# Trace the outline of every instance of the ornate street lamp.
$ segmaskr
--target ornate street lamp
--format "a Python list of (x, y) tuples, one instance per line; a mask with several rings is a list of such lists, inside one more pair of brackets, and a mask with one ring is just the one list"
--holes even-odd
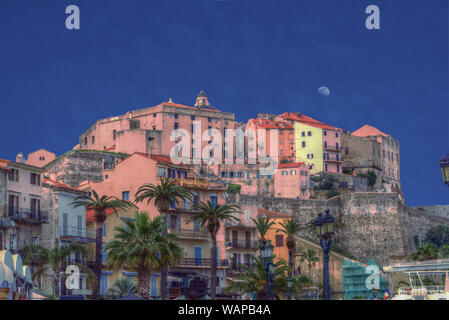
[(288, 278), (287, 282), (289, 294), (288, 292), (288, 300), (291, 300), (292, 298), (292, 288), (293, 280), (290, 276), (290, 278)]
[(443, 180), (444, 184), (445, 184), (449, 186), (449, 153), (448, 153), (439, 161), (439, 165), (441, 169)]
[(272, 245), (270, 240), (264, 240), (260, 248), (261, 257), (264, 262), (265, 269), (266, 275), (266, 300), (269, 300), (270, 296), (270, 286), (269, 284), (271, 279), (270, 274), (270, 267), (272, 263), (271, 259), (273, 254), (274, 246)]
[(329, 254), (332, 242), (332, 237), (334, 230), (334, 225), (335, 221), (334, 217), (330, 213), (328, 209), (324, 212), (326, 213), (323, 218), (322, 213), (319, 213), (317, 218), (314, 222), (314, 226), (316, 234), (320, 239), (320, 244), (322, 248), (324, 256), (323, 267), (323, 280), (324, 296), (324, 300), (330, 300), (330, 294), (329, 271), (328, 267), (329, 263)]
[(274, 300), (274, 280), (275, 266), (273, 261), (271, 260), (270, 259), (269, 271), (270, 275), (270, 279), (271, 295), (271, 300)]

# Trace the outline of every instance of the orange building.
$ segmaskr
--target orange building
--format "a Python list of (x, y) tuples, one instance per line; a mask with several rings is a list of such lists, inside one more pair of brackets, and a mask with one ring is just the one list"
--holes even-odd
[(270, 211), (265, 209), (259, 208), (258, 213), (259, 217), (263, 217), (265, 216), (272, 219), (275, 223), (268, 231), (265, 237), (266, 240), (270, 240), (274, 247), (273, 255), (275, 256), (275, 261), (282, 259), (288, 263), (288, 249), (286, 245), (286, 235), (281, 232), (277, 232), (277, 229), (281, 229), (283, 227), (279, 224), (285, 219), (291, 219), (291, 216), (288, 214)]

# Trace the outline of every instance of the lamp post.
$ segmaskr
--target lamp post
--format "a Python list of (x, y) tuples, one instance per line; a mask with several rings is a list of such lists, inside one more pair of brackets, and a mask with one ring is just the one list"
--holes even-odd
[(449, 186), (449, 153), (448, 153), (439, 161), (439, 165), (441, 169), (443, 181), (443, 183)]
[(323, 280), (324, 300), (330, 300), (330, 294), (329, 271), (328, 267), (329, 263), (329, 254), (332, 243), (332, 237), (334, 230), (334, 225), (335, 221), (334, 217), (330, 213), (328, 209), (324, 212), (326, 213), (323, 218), (322, 213), (319, 213), (317, 218), (314, 222), (314, 226), (316, 234), (320, 239), (320, 244), (322, 248), (324, 257), (323, 266)]
[(262, 260), (263, 260), (266, 274), (266, 300), (269, 300), (270, 296), (269, 294), (270, 288), (270, 284), (269, 286), (270, 280), (270, 269), (271, 261), (273, 253), (274, 246), (271, 243), (271, 241), (264, 240), (260, 248), (260, 252)]
[(274, 264), (272, 260), (270, 260), (269, 263), (269, 267), (270, 281), (271, 299), (272, 300), (274, 300), (274, 278), (275, 268)]
[(293, 280), (290, 276), (290, 279), (289, 277), (287, 281), (288, 287), (288, 300), (292, 300), (292, 284)]

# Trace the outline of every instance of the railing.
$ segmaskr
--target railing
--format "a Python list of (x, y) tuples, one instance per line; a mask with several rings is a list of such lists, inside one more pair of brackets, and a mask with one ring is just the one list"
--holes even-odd
[(323, 144), (323, 148), (326, 150), (335, 151), (340, 151), (342, 150), (341, 146), (333, 145), (329, 145)]
[(323, 159), (325, 160), (323, 161), (329, 161), (342, 162), (342, 158), (341, 157), (333, 156), (329, 156), (329, 155)]
[(252, 240), (241, 240), (243, 239), (231, 240), (227, 239), (226, 241), (226, 245), (227, 247), (236, 248), (258, 249), (259, 247), (259, 245), (258, 241)]
[(16, 221), (26, 222), (33, 223), (44, 223), (48, 222), (48, 213), (45, 211), (28, 209), (20, 208), (8, 207), (8, 216), (12, 219)]
[(240, 264), (231, 262), (229, 266), (228, 272), (243, 272), (247, 270), (249, 268), (250, 270), (254, 270), (255, 268), (256, 267), (252, 264)]
[(63, 226), (60, 230), (60, 236), (61, 240), (63, 240), (75, 242), (94, 242), (96, 237), (95, 232), (94, 234), (90, 233), (88, 236), (85, 228), (65, 228)]
[(200, 238), (207, 239), (209, 238), (209, 234), (210, 233), (205, 230), (188, 229), (184, 229), (177, 227), (170, 227), (169, 225), (168, 232), (171, 233), (176, 233), (179, 237), (194, 238)]
[[(182, 262), (181, 263), (182, 266), (203, 266), (210, 267), (211, 265), (212, 259), (192, 258), (184, 258)], [(217, 262), (217, 266), (229, 266), (229, 261), (226, 259), (222, 260), (218, 260)]]

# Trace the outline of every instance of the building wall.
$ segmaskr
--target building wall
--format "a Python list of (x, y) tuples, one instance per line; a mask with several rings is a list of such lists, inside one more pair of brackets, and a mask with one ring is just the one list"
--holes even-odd
[(55, 159), (57, 155), (52, 152), (42, 149), (35, 151), (28, 154), (26, 164), (39, 167), (43, 167), (44, 166)]
[(295, 198), (306, 199), (310, 196), (309, 183), (309, 169), (307, 165), (303, 164), (296, 167), (284, 167), (282, 163), (274, 175), (274, 193), (275, 197), (286, 198)]
[[(304, 162), (312, 167), (309, 172), (313, 174), (324, 170), (323, 163), (323, 142), (322, 129), (296, 122), (294, 126), (295, 126), (296, 152), (296, 162)], [(302, 147), (302, 142), (305, 142), (305, 147)], [(302, 136), (302, 132), (305, 132), (305, 137)], [(313, 154), (312, 160), (308, 155), (312, 155)], [(311, 132), (311, 136), (308, 136), (308, 132)]]

